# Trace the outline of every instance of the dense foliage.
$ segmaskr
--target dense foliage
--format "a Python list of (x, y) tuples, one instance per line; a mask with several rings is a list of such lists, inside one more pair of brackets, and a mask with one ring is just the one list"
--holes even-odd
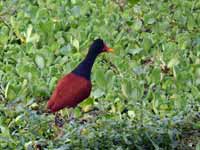
[[(134, 5), (134, 1), (123, 1), (99, 0), (95, 1), (69, 0), (1, 0), (0, 5), (0, 149), (55, 149), (59, 150), (100, 149), (122, 150), (129, 149), (151, 150), (156, 149), (195, 149), (200, 150), (200, 80), (200, 1), (196, 0), (143, 0)], [(91, 97), (73, 110), (65, 110), (55, 116), (46, 112), (46, 103), (58, 79), (63, 75), (71, 71), (84, 57), (92, 40), (97, 37), (102, 37), (109, 45), (115, 49), (115, 53), (101, 55), (95, 63), (92, 76), (93, 86)], [(73, 111), (74, 119), (69, 115)]]

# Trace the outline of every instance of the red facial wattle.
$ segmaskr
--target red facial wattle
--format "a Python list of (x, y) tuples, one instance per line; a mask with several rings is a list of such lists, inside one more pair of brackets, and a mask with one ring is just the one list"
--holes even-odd
[(105, 43), (104, 46), (103, 51), (106, 52), (113, 52), (113, 49), (108, 47)]

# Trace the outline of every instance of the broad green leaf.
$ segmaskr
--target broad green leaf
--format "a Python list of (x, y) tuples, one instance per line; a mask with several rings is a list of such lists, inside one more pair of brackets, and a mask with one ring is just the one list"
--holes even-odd
[(92, 105), (94, 103), (94, 99), (90, 98), (88, 98), (88, 99), (83, 101), (80, 105), (82, 107), (86, 106), (87, 105)]
[(152, 110), (157, 114), (158, 113), (158, 109), (157, 109), (159, 105), (158, 100), (158, 98), (157, 100), (154, 94), (152, 102)]
[(134, 111), (130, 110), (129, 109), (128, 114), (130, 118), (135, 118), (136, 115)]
[(144, 50), (147, 51), (151, 48), (152, 44), (152, 43), (151, 39), (147, 38), (144, 38), (143, 41), (142, 45), (143, 45)]
[(106, 84), (106, 80), (105, 75), (102, 69), (100, 68), (96, 70), (95, 77), (97, 84), (99, 87), (100, 88), (105, 90), (107, 82)]
[(155, 68), (155, 70), (154, 68), (150, 76), (152, 82), (157, 83), (159, 83), (161, 78), (161, 70), (159, 68)]
[(74, 114), (77, 118), (81, 117), (82, 113), (80, 108), (76, 107), (74, 110)]
[(140, 53), (143, 49), (141, 48), (137, 48), (133, 49), (129, 49), (129, 54), (130, 52), (133, 56)]
[(138, 19), (134, 21), (133, 29), (135, 31), (133, 32), (138, 31), (142, 28), (142, 21)]
[(106, 93), (104, 91), (99, 88), (95, 90), (91, 93), (91, 94), (95, 99), (100, 97), (104, 95)]
[(9, 31), (7, 27), (6, 26), (2, 26), (4, 27), (1, 27), (0, 34), (0, 44), (4, 45), (8, 42), (9, 36)]
[(105, 75), (106, 83), (107, 81), (106, 88), (109, 89), (113, 87), (113, 80), (114, 76), (115, 76), (111, 70), (108, 70)]
[(150, 24), (152, 24), (156, 22), (156, 19), (154, 18), (149, 18), (147, 23)]
[(196, 146), (196, 150), (200, 150), (200, 142), (198, 142)]
[(178, 58), (175, 58), (171, 59), (168, 63), (168, 67), (171, 68), (179, 64), (179, 62)]
[(33, 34), (27, 41), (28, 42), (34, 42), (32, 43), (37, 42), (38, 42), (40, 38), (41, 37), (37, 34)]
[(126, 84), (121, 84), (121, 90), (123, 95), (127, 98), (128, 98), (127, 90), (128, 92), (127, 88), (128, 89)]
[(134, 5), (140, 1), (141, 0), (128, 0), (128, 2), (132, 5)]
[(40, 55), (36, 55), (35, 60), (35, 62), (40, 69), (43, 69), (45, 66), (45, 62), (44, 58)]
[(95, 101), (91, 98), (87, 98), (89, 99), (83, 101), (82, 103), (81, 101), (80, 107), (81, 107), (83, 112), (88, 112), (88, 111), (92, 110), (93, 106), (92, 106), (94, 102)]
[(133, 90), (132, 86), (131, 82), (130, 82), (126, 80), (123, 82), (122, 81), (121, 88), (122, 94), (127, 98), (129, 98), (132, 94), (133, 91), (134, 93), (134, 88)]
[(27, 29), (26, 37), (26, 41), (29, 42), (32, 32), (33, 26), (30, 24)]
[(133, 72), (138, 75), (141, 75), (146, 73), (145, 69), (141, 66), (138, 66), (133, 68)]
[(16, 98), (17, 94), (13, 87), (9, 86), (7, 90), (6, 97), (8, 100), (14, 100)]
[(39, 36), (39, 35), (35, 33), (36, 34), (32, 34), (33, 26), (30, 24), (27, 29), (26, 36), (26, 43), (33, 42), (38, 42), (40, 37)]
[(64, 55), (68, 55), (66, 54), (68, 53), (72, 50), (70, 44), (65, 45), (64, 47), (60, 48), (60, 52)]
[(79, 50), (79, 41), (76, 39), (74, 39), (72, 44), (77, 50), (78, 52)]
[(76, 17), (79, 17), (81, 13), (80, 8), (79, 6), (75, 6), (70, 10), (72, 11), (72, 15)]
[(190, 30), (193, 30), (196, 24), (195, 22), (195, 18), (192, 16), (188, 16), (187, 24), (187, 28)]

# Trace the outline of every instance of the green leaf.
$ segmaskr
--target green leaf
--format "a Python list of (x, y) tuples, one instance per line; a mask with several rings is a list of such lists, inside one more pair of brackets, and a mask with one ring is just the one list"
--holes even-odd
[(138, 19), (134, 21), (133, 29), (135, 31), (133, 32), (138, 31), (142, 28), (142, 21)]
[(193, 30), (196, 24), (194, 17), (192, 15), (188, 17), (187, 26), (187, 27), (189, 30)]
[(128, 0), (128, 2), (132, 5), (134, 5), (140, 1), (141, 0)]
[(106, 80), (105, 75), (102, 69), (100, 68), (101, 69), (97, 69), (95, 75), (95, 77), (97, 84), (100, 88), (105, 90), (107, 82), (106, 84)]
[(136, 115), (134, 111), (130, 110), (129, 109), (128, 114), (130, 118), (135, 118)]
[(155, 83), (159, 83), (161, 78), (161, 70), (159, 68), (155, 68), (155, 70), (154, 68), (150, 76), (151, 81)]
[(137, 66), (133, 68), (133, 72), (138, 75), (141, 75), (146, 73), (145, 69), (143, 69), (145, 68), (141, 66)]
[(38, 42), (40, 37), (39, 36), (38, 34), (32, 34), (33, 27), (30, 23), (27, 29), (26, 36), (26, 41), (27, 43), (31, 42), (35, 43), (33, 42)]
[(33, 27), (32, 26), (31, 24), (30, 24), (27, 29), (26, 38), (27, 43), (28, 42), (31, 36)]
[(74, 39), (72, 43), (72, 44), (77, 50), (78, 52), (79, 50), (79, 41), (76, 39)]
[(0, 132), (1, 139), (0, 140), (4, 139), (8, 142), (12, 142), (13, 143), (14, 142), (12, 138), (11, 137), (9, 128), (5, 126), (2, 126), (0, 123), (0, 128), (1, 134)]
[(179, 64), (179, 62), (178, 58), (172, 58), (168, 63), (168, 67), (171, 68)]
[(72, 50), (70, 44), (65, 45), (64, 47), (60, 48), (60, 50), (61, 54), (65, 55), (71, 51)]
[(92, 98), (88, 98), (88, 99), (83, 101), (82, 103), (81, 101), (80, 107), (81, 107), (83, 112), (87, 112), (91, 110), (92, 110), (94, 101)]
[(128, 98), (132, 95), (133, 89), (131, 84), (132, 83), (127, 80), (126, 79), (123, 83), (122, 81), (121, 88), (122, 94), (127, 98)]
[(111, 89), (113, 86), (113, 80), (114, 76), (115, 76), (111, 70), (108, 70), (105, 75), (106, 83), (107, 81), (106, 87), (107, 89)]
[(200, 142), (198, 142), (196, 146), (196, 150), (200, 150)]
[(140, 53), (143, 49), (141, 48), (137, 48), (133, 49), (129, 49), (129, 54), (130, 52), (133, 56)]
[(50, 81), (49, 86), (50, 90), (53, 90), (56, 84), (57, 80), (57, 78), (56, 77), (52, 77)]
[(75, 6), (70, 10), (72, 11), (72, 15), (76, 17), (79, 17), (81, 14), (80, 7), (79, 6)]
[(150, 24), (154, 24), (156, 21), (156, 19), (154, 18), (149, 18), (147, 23)]
[(14, 100), (17, 96), (16, 92), (12, 86), (9, 86), (6, 92), (6, 98), (9, 100)]
[(6, 26), (2, 26), (4, 27), (1, 27), (0, 34), (0, 44), (4, 45), (7, 44), (7, 43), (9, 39), (9, 31), (7, 27)]
[(43, 69), (45, 65), (45, 63), (44, 58), (40, 55), (36, 55), (35, 60), (35, 62), (40, 69)]
[(10, 82), (8, 82), (5, 88), (5, 98), (8, 98), (8, 92), (10, 84)]
[(152, 43), (151, 39), (147, 38), (144, 38), (143, 41), (142, 45), (143, 45), (144, 50), (147, 51), (151, 48), (152, 44)]
[(95, 90), (94, 90), (91, 95), (96, 99), (104, 95), (105, 94), (104, 91), (99, 88)]

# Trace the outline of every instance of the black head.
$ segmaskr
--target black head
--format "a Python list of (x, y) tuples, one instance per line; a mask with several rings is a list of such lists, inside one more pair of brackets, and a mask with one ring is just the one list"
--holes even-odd
[(92, 51), (94, 53), (98, 54), (102, 52), (108, 52), (112, 51), (112, 49), (107, 47), (107, 46), (102, 39), (99, 38), (99, 39), (94, 40), (94, 41), (90, 47), (90, 51)]

